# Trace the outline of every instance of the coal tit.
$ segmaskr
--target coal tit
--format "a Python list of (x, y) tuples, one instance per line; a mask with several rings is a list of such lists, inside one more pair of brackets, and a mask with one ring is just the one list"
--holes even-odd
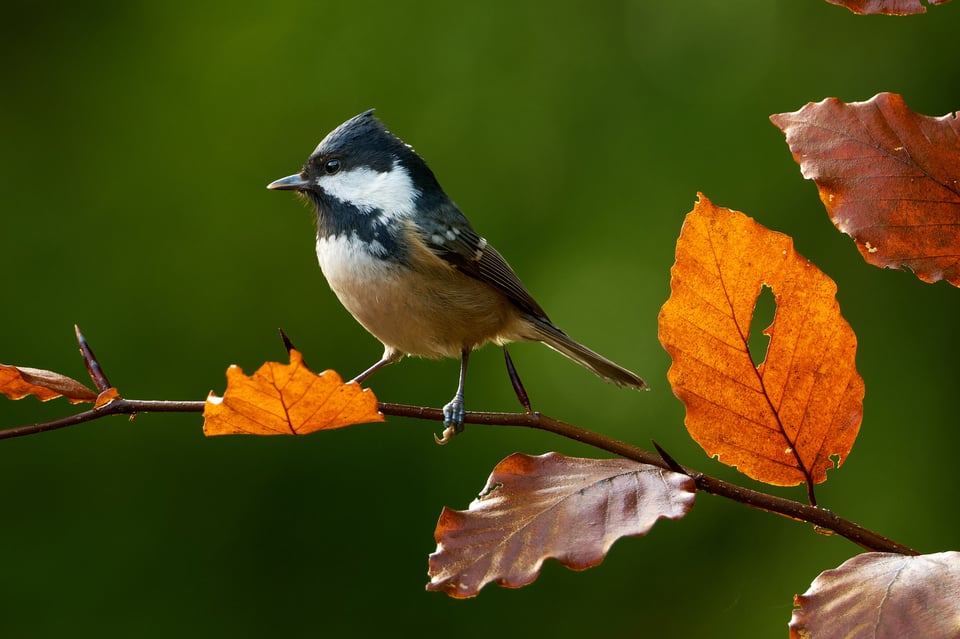
[(299, 173), (273, 181), (267, 189), (297, 191), (315, 204), (317, 219), (316, 250), (322, 272), (341, 303), (366, 330), (385, 345), (382, 358), (355, 378), (358, 383), (383, 366), (409, 355), (429, 357), (461, 357), (460, 376), (456, 394), (443, 410), (448, 434), (463, 430), (465, 374), (470, 351), (490, 342), (502, 345), (516, 341), (540, 341), (616, 385), (647, 389), (642, 378), (571, 339), (551, 322), (501, 255), (480, 235), (442, 189), (430, 168), (412, 148), (386, 129), (370, 110), (345, 121), (322, 140)]

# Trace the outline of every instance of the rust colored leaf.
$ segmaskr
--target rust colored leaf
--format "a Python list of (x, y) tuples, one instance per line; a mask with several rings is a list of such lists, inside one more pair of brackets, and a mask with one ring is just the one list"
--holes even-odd
[(947, 638), (960, 636), (960, 553), (955, 551), (916, 556), (881, 553), (865, 553), (846, 561), (839, 568), (823, 572), (816, 578), (807, 592), (795, 597), (795, 608), (790, 624), (790, 636), (795, 639), (811, 637), (842, 637), (850, 639), (900, 639), (909, 637)]
[(120, 398), (119, 393), (115, 387), (110, 387), (99, 393), (95, 402), (95, 408), (100, 408)]
[[(686, 217), (676, 249), (676, 261), (671, 270), (671, 294), (659, 316), (659, 339), (673, 360), (667, 376), (677, 397), (685, 404), (687, 430), (708, 454), (758, 480), (777, 485), (822, 483), (835, 455), (838, 467), (849, 453), (861, 424), (864, 384), (855, 367), (856, 336), (839, 311), (834, 282), (794, 250), (790, 236), (768, 230), (744, 214), (715, 206), (701, 194), (693, 211)], [(748, 344), (755, 305), (763, 286), (771, 287), (777, 306), (775, 320), (762, 333), (770, 338), (765, 358), (758, 366)]]
[(90, 402), (96, 400), (97, 394), (81, 383), (69, 377), (47, 370), (25, 367), (19, 367), (0, 364), (0, 391), (9, 398), (16, 400), (31, 395), (36, 396), (41, 402), (63, 396), (71, 403)]
[(377, 407), (377, 400), (372, 392), (354, 383), (344, 383), (336, 372), (329, 370), (318, 375), (309, 370), (303, 363), (301, 354), (295, 350), (290, 350), (290, 364), (267, 362), (248, 378), (238, 366), (230, 366), (227, 371), (227, 389), (222, 398), (210, 393), (204, 411), (204, 432), (206, 436), (236, 434), (269, 435), (303, 435), (319, 430), (328, 430), (361, 423), (378, 422), (385, 420)]
[(960, 121), (952, 114), (937, 118), (912, 113), (898, 94), (882, 93), (865, 102), (845, 103), (833, 98), (808, 104), (795, 113), (771, 115), (772, 122), (785, 133), (788, 145), (805, 178), (816, 181), (821, 198), (836, 228), (852, 237), (866, 262), (879, 267), (908, 268), (926, 283), (944, 279), (960, 287)]
[(516, 453), (497, 464), (482, 493), (464, 512), (443, 508), (435, 533), (438, 548), (429, 558), (430, 591), (443, 591), (456, 598), (474, 597), (484, 585), (493, 581), (505, 587), (521, 587), (535, 580), (545, 559), (553, 557), (571, 569), (582, 570), (599, 564), (618, 537), (645, 535), (660, 518), (680, 519), (693, 507), (695, 487), (691, 477), (624, 459), (582, 459), (550, 453), (536, 457)]
[[(867, 15), (880, 14), (901, 16), (925, 13), (927, 8), (918, 0), (825, 0), (829, 3), (845, 7), (856, 14)], [(930, 5), (944, 4), (950, 0), (927, 0)]]

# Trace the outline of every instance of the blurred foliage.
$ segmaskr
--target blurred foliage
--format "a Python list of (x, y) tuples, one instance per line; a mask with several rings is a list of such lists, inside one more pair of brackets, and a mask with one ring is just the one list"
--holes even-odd
[[(668, 294), (674, 243), (697, 190), (795, 238), (797, 248), (838, 282), (841, 307), (861, 341), (857, 361), (867, 386), (864, 427), (847, 464), (817, 491), (822, 505), (925, 552), (956, 548), (958, 517), (946, 498), (960, 438), (955, 406), (958, 290), (865, 265), (849, 239), (837, 233), (768, 117), (832, 95), (850, 101), (894, 90), (917, 112), (938, 115), (960, 109), (956, 43), (960, 4), (952, 3), (913, 18), (862, 18), (818, 0), (671, 3), (554, 1), (550, 3), (340, 2), (211, 3), (191, 2), (8, 3), (0, 30), (3, 98), (0, 102), (0, 254), (6, 267), (0, 330), (0, 361), (84, 376), (70, 325), (81, 325), (112, 381), (129, 398), (199, 399), (225, 385), (224, 370), (233, 362), (251, 373), (262, 361), (285, 359), (276, 328), (283, 326), (311, 365), (353, 375), (378, 358), (380, 347), (342, 310), (320, 276), (313, 253), (312, 214), (290, 195), (266, 191), (266, 182), (295, 171), (328, 129), (371, 105), (385, 122), (426, 157), (449, 193), (509, 260), (553, 319), (573, 336), (644, 376), (655, 390), (643, 395), (613, 388), (541, 346), (520, 344), (511, 351), (538, 410), (645, 446), (653, 437), (682, 462), (729, 479), (750, 482), (704, 457), (682, 428), (682, 411), (664, 378), (669, 363), (656, 338), (656, 313)], [(786, 631), (793, 594), (858, 550), (842, 539), (819, 537), (807, 527), (705, 496), (685, 521), (659, 524), (649, 537), (620, 541), (599, 568), (575, 574), (550, 563), (537, 583), (516, 592), (489, 586), (476, 600), (456, 601), (423, 591), (434, 525), (442, 505), (465, 508), (497, 461), (513, 452), (591, 454), (580, 446), (531, 431), (473, 428), (445, 449), (433, 445), (432, 424), (400, 420), (295, 439), (204, 438), (196, 415), (142, 415), (130, 424), (120, 418), (0, 444), (0, 483), (4, 488), (0, 635), (8, 637), (329, 636), (450, 632), (461, 636), (669, 634), (673, 636), (769, 637)], [(370, 380), (381, 400), (442, 405), (455, 388), (457, 364), (413, 360), (388, 368)], [(467, 407), (510, 410), (516, 405), (496, 348), (473, 357)], [(69, 409), (30, 400), (0, 403), (2, 426), (31, 422)]]

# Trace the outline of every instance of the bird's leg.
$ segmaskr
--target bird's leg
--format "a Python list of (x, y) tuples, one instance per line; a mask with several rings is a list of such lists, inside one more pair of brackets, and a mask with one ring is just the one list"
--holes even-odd
[(351, 380), (359, 384), (365, 379), (381, 368), (387, 365), (395, 362), (402, 358), (403, 354), (387, 346), (381, 359)]
[(504, 344), (503, 351), (506, 365), (511, 383), (518, 399), (526, 413), (532, 413), (532, 408), (527, 393), (519, 377), (510, 355)]
[(464, 418), (465, 414), (464, 399), (464, 391), (465, 379), (470, 350), (465, 348), (461, 353), (461, 364), (458, 388), (452, 400), (443, 407), (445, 429), (441, 438), (435, 436), (437, 443), (442, 445), (447, 443), (456, 435), (464, 430)]

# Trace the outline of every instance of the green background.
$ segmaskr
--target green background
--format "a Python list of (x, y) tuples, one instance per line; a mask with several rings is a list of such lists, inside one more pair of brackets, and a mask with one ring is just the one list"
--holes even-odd
[[(267, 181), (295, 172), (327, 130), (369, 106), (427, 159), (452, 197), (508, 259), (555, 321), (575, 337), (644, 376), (654, 389), (647, 395), (618, 390), (540, 345), (517, 345), (512, 352), (538, 410), (645, 447), (653, 438), (685, 464), (756, 488), (756, 484), (705, 456), (683, 429), (683, 410), (665, 381), (669, 360), (657, 341), (657, 312), (667, 297), (675, 240), (698, 191), (795, 238), (797, 248), (837, 281), (842, 310), (859, 336), (858, 366), (866, 382), (865, 421), (851, 457), (818, 491), (822, 505), (927, 553), (958, 547), (955, 496), (959, 291), (865, 265), (850, 239), (837, 232), (768, 117), (832, 95), (853, 102), (886, 90), (901, 93), (916, 112), (939, 115), (960, 109), (960, 1), (912, 18), (863, 18), (817, 0), (633, 2), (474, 3), (328, 2), (110, 2), (6, 6), (0, 32), (3, 97), (0, 101), (0, 256), (3, 266), (0, 361), (85, 376), (71, 330), (80, 324), (114, 384), (130, 399), (199, 399), (224, 389), (227, 364), (251, 372), (264, 361), (285, 359), (275, 328), (284, 327), (314, 369), (335, 368), (350, 377), (378, 358), (381, 349), (334, 300), (315, 265), (312, 213), (289, 194), (266, 191)], [(440, 507), (467, 508), (497, 461), (516, 451), (592, 455), (596, 452), (538, 431), (474, 427), (445, 449), (432, 443), (437, 424), (400, 419), (302, 438), (203, 438), (199, 415), (142, 415), (131, 423), (119, 417), (0, 444), (0, 637), (300, 637), (414, 633), (466, 637), (515, 635), (785, 637), (794, 594), (859, 550), (844, 539), (818, 536), (809, 527), (704, 494), (685, 521), (660, 523), (648, 537), (619, 540), (601, 566), (578, 574), (549, 561), (535, 584), (517, 591), (490, 586), (469, 602), (423, 591)], [(441, 406), (455, 390), (457, 363), (408, 360), (370, 379), (380, 399)], [(469, 409), (513, 410), (516, 405), (496, 348), (474, 355), (467, 398)], [(66, 403), (0, 402), (0, 426), (11, 426), (69, 413)], [(801, 488), (771, 491), (804, 499)]]

